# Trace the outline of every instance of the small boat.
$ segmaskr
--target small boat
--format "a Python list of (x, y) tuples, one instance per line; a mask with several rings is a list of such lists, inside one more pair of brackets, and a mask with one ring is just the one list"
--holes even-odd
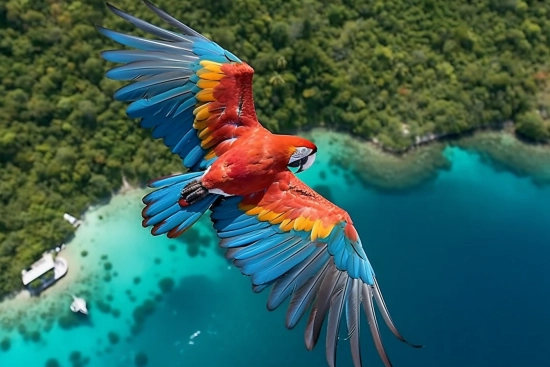
[(88, 315), (88, 312), (86, 302), (83, 298), (76, 297), (75, 295), (69, 293), (69, 295), (73, 298), (73, 302), (70, 306), (71, 311), (77, 313), (79, 312), (85, 315)]
[(67, 213), (64, 213), (63, 218), (76, 228), (80, 226), (82, 222), (82, 221), (71, 215)]

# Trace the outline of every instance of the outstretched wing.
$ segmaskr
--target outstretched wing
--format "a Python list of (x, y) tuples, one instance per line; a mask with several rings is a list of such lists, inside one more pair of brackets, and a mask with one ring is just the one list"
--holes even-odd
[(362, 366), (359, 339), (361, 305), (363, 306), (378, 353), (387, 367), (391, 366), (381, 341), (374, 307), (376, 303), (389, 329), (401, 341), (406, 342), (394, 326), (385, 304), (372, 267), (364, 251), (359, 237), (348, 214), (318, 194), (298, 179), (290, 171), (282, 173), (264, 193), (258, 193), (245, 197), (233, 197), (223, 199), (213, 207), (211, 217), (220, 238), (222, 247), (227, 248), (226, 257), (233, 260), (243, 274), (251, 276), (254, 291), (259, 292), (272, 285), (268, 301), (268, 310), (275, 310), (286, 298), (291, 297), (286, 317), (286, 327), (292, 330), (311, 306), (305, 333), (305, 345), (310, 351), (317, 343), (323, 323), (327, 318), (326, 351), (327, 361), (331, 367), (335, 365), (339, 331), (344, 313), (354, 365), (358, 367)]
[(147, 39), (121, 33), (101, 27), (97, 28), (102, 34), (123, 45), (135, 48), (135, 50), (112, 50), (102, 52), (102, 57), (108, 61), (125, 64), (108, 70), (107, 77), (116, 80), (135, 81), (118, 90), (114, 96), (116, 100), (132, 102), (126, 112), (131, 118), (141, 118), (141, 127), (153, 129), (152, 134), (154, 138), (162, 138), (171, 151), (181, 157), (183, 164), (191, 170), (202, 170), (208, 167), (215, 159), (229, 148), (234, 140), (250, 129), (263, 128), (257, 120), (252, 95), (253, 69), (234, 55), (206, 38), (145, 0), (146, 5), (162, 19), (178, 29), (181, 33), (168, 31), (125, 13), (111, 5), (107, 4), (111, 11), (140, 29), (153, 35), (159, 39)]

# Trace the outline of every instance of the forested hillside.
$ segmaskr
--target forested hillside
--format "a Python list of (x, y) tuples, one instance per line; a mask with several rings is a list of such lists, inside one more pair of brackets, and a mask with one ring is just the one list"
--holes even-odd
[[(402, 149), (412, 144), (415, 137), (430, 133), (459, 133), (485, 124), (514, 119), (518, 133), (532, 140), (550, 139), (550, 126), (543, 118), (550, 103), (546, 89), (550, 56), (550, 1), (482, 0), (477, 1), (411, 0), (156, 0), (156, 4), (251, 64), (256, 71), (254, 90), (260, 120), (273, 131), (319, 125), (342, 128), (367, 138), (374, 138), (392, 149)], [(120, 186), (122, 173), (136, 183), (180, 169), (177, 158), (125, 116), (125, 105), (113, 101), (112, 94), (121, 84), (103, 78), (107, 65), (99, 58), (99, 51), (116, 46), (96, 32), (94, 23), (129, 32), (133, 27), (109, 13), (101, 0), (3, 0), (0, 5), (0, 295), (20, 287), (19, 271), (68, 236), (73, 229), (61, 219), (63, 212), (77, 213)], [(139, 0), (113, 0), (113, 4), (144, 19), (162, 24)]]

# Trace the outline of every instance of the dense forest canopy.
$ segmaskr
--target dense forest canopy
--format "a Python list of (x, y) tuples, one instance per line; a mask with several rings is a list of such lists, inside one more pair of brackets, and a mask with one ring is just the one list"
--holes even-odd
[[(416, 137), (429, 133), (458, 133), (490, 123), (514, 119), (518, 133), (533, 140), (550, 139), (550, 126), (546, 119), (550, 100), (546, 84), (550, 54), (550, 1), (490, 0), (469, 1), (421, 0), (156, 0), (156, 4), (251, 64), (255, 68), (254, 92), (260, 121), (274, 131), (319, 125), (345, 129), (366, 138), (375, 138), (389, 148), (402, 149), (411, 145)], [(0, 246), (0, 295), (20, 288), (20, 272), (46, 250), (62, 242), (73, 229), (62, 218), (63, 212), (77, 213), (120, 186), (122, 174), (135, 183), (182, 169), (177, 159), (125, 115), (125, 106), (111, 97), (120, 84), (103, 78), (107, 65), (98, 57), (101, 50), (118, 47), (95, 31), (94, 24), (131, 32), (134, 27), (109, 13), (102, 0), (7, 0), (0, 3)], [(162, 24), (139, 0), (113, 0), (113, 4), (143, 19)]]

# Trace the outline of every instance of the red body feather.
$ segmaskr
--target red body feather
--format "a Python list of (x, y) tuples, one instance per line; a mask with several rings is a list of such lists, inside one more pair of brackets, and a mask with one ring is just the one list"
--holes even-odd
[(310, 231), (318, 220), (318, 231), (313, 236), (323, 238), (329, 235), (336, 223), (346, 222), (345, 233), (350, 240), (357, 241), (358, 236), (351, 219), (346, 211), (336, 206), (313, 190), (296, 177), (293, 173), (287, 170), (276, 175), (265, 193), (258, 193), (245, 196), (240, 209), (264, 214), (258, 219), (276, 224), (281, 224), (281, 228)]
[(307, 140), (296, 136), (276, 135), (262, 128), (263, 129), (252, 129), (238, 139), (231, 145), (231, 149), (222, 154), (212, 165), (209, 171), (201, 180), (205, 187), (209, 189), (218, 189), (228, 194), (235, 195), (245, 195), (268, 189), (281, 172), (289, 172), (287, 167), (291, 156), (295, 151), (295, 147), (308, 147), (315, 150), (315, 145)]
[[(122, 88), (115, 94), (118, 100), (132, 102), (127, 111), (129, 117), (142, 118), (142, 127), (153, 128), (153, 136), (164, 139), (165, 144), (182, 159), (189, 172), (153, 180), (150, 185), (156, 189), (144, 197), (143, 226), (152, 226), (152, 234), (176, 237), (192, 226), (208, 208), (227, 257), (247, 275), (251, 276), (254, 291), (258, 292), (272, 285), (267, 307), (273, 311), (291, 296), (285, 326), (292, 329), (310, 308), (304, 339), (308, 350), (316, 345), (326, 319), (326, 355), (329, 366), (335, 367), (340, 327), (344, 319), (347, 325), (354, 367), (362, 366), (359, 336), (360, 308), (364, 309), (377, 350), (386, 367), (392, 367), (382, 344), (374, 308), (375, 303), (392, 333), (400, 340), (405, 341), (393, 324), (372, 269), (350, 217), (346, 212), (321, 196), (297, 178), (288, 168), (290, 163), (305, 171), (313, 162), (316, 146), (308, 140), (294, 136), (272, 134), (259, 123), (255, 111), (252, 89), (253, 69), (243, 61), (146, 1), (146, 5), (162, 18), (180, 30), (181, 34), (170, 32), (134, 17), (108, 5), (114, 13), (161, 40), (144, 39), (101, 28), (100, 32), (122, 44), (140, 50), (114, 50), (101, 53), (106, 59), (127, 64), (108, 71), (108, 76), (116, 80), (133, 80), (134, 84)], [(238, 196), (234, 198), (219, 198), (220, 193)], [(299, 152), (290, 160), (299, 147), (310, 148)]]

